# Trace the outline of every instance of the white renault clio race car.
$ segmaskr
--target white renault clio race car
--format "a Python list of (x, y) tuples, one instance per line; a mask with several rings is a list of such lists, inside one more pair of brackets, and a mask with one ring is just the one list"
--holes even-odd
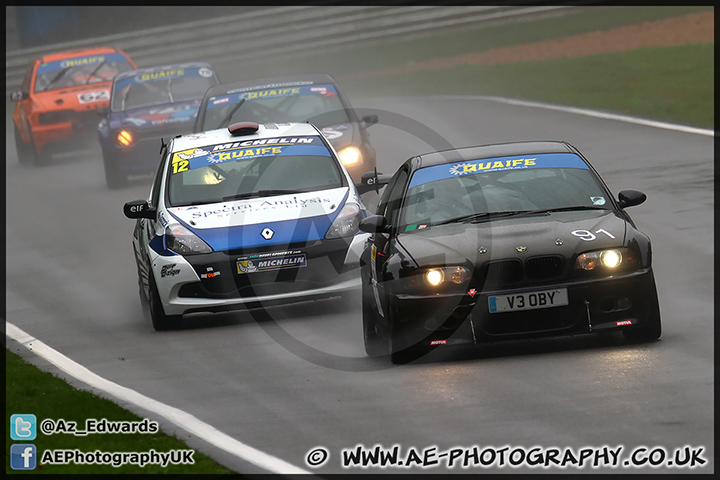
[(358, 286), (357, 253), (348, 248), (358, 234), (359, 221), (370, 214), (363, 205), (356, 187), (326, 138), (311, 124), (264, 124), (241, 122), (226, 128), (173, 138), (162, 150), (162, 157), (148, 199), (129, 202), (124, 206), (125, 216), (137, 220), (133, 235), (133, 244), (138, 272), (141, 300), (149, 309), (154, 329), (161, 330), (177, 327), (184, 313), (232, 310), (338, 295)]

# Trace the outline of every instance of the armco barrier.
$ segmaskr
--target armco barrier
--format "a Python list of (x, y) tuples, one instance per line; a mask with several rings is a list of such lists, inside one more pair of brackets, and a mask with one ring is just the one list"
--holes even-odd
[[(207, 61), (216, 64), (290, 54), (310, 49), (331, 49), (353, 43), (374, 41), (395, 36), (418, 34), (435, 29), (512, 20), (524, 17), (556, 13), (571, 6), (452, 6), (448, 7), (428, 6), (394, 6), (390, 7), (358, 6), (288, 6), (249, 11), (245, 14), (228, 16), (221, 19), (204, 20), (53, 45), (52, 52), (101, 45), (111, 45), (125, 50), (140, 67), (197, 60)], [(26, 68), (33, 59), (50, 50), (46, 47), (6, 52), (6, 95), (19, 88)]]

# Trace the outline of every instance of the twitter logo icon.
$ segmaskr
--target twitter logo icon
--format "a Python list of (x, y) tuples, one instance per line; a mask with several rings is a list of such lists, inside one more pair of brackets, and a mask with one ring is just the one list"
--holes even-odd
[(36, 438), (37, 434), (37, 429), (36, 416), (33, 414), (16, 414), (11, 416), (10, 421), (11, 439), (16, 440), (32, 440)]

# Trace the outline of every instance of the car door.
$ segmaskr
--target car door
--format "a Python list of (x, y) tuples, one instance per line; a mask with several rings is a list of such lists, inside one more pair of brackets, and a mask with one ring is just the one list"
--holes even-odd
[(21, 86), (22, 98), (16, 103), (14, 117), (15, 115), (15, 122), (23, 140), (29, 142), (30, 138), (29, 122), (28, 120), (32, 103), (29, 99), (31, 88), (32, 80), (37, 62), (33, 62), (26, 72)]
[[(149, 274), (152, 262), (152, 252), (150, 244), (155, 236), (156, 228), (156, 224), (160, 216), (159, 212), (155, 219), (141, 218), (137, 220), (133, 235), (133, 245), (138, 266), (138, 273), (146, 289), (149, 284)], [(166, 146), (162, 151), (161, 158), (151, 188), (149, 203), (149, 207), (157, 209), (160, 204), (160, 197), (162, 190), (162, 182), (165, 169), (166, 157), (168, 150)], [(147, 289), (145, 294), (149, 295)]]

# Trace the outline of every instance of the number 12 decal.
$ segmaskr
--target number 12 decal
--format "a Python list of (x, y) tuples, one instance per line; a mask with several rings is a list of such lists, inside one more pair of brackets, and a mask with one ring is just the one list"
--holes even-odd
[(585, 241), (591, 241), (596, 239), (597, 237), (595, 234), (599, 234), (602, 233), (606, 235), (611, 239), (615, 239), (615, 236), (603, 229), (600, 229), (593, 233), (587, 230), (576, 230), (571, 233)]
[(189, 169), (189, 161), (187, 160), (183, 160), (175, 162), (172, 164), (173, 170), (173, 174), (174, 174), (186, 171)]

